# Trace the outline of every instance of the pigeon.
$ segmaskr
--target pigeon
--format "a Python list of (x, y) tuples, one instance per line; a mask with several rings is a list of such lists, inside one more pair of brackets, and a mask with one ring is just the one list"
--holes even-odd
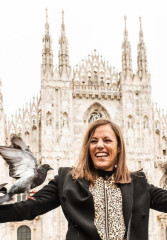
[[(45, 181), (47, 174), (48, 170), (53, 170), (53, 168), (51, 168), (49, 164), (44, 164), (39, 167), (38, 168), (37, 161), (37, 160), (32, 153), (27, 145), (23, 142), (22, 138), (14, 134), (11, 140), (12, 145), (9, 147), (4, 146), (0, 146), (0, 154), (9, 166), (9, 176), (15, 178), (16, 180), (12, 187), (7, 191), (5, 195), (0, 197), (0, 205), (4, 202), (9, 201), (12, 199), (13, 195), (23, 193), (27, 194), (31, 191), (30, 190), (40, 185)], [(29, 198), (34, 199), (33, 197), (29, 197)], [(2, 183), (0, 186), (3, 185)]]
[(7, 190), (4, 186), (8, 183), (3, 183), (5, 184), (0, 184), (0, 193), (6, 194), (7, 192)]

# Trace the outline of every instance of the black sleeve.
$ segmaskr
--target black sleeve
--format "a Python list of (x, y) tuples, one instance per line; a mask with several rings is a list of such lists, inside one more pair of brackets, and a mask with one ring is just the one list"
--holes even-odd
[(56, 177), (34, 195), (32, 196), (37, 200), (29, 200), (16, 203), (12, 204), (1, 205), (0, 208), (0, 223), (16, 221), (28, 220), (32, 220), (33, 219), (37, 216), (45, 213), (59, 206), (60, 204), (58, 190), (58, 176), (54, 176)]
[(167, 213), (167, 190), (162, 189), (154, 186), (154, 185), (150, 184), (152, 185), (149, 185), (151, 199), (150, 200), (150, 207), (155, 210)]
[(147, 187), (149, 191), (150, 195), (150, 208), (154, 209), (155, 210), (167, 213), (167, 190), (165, 190), (161, 188), (156, 187), (153, 185), (148, 183), (148, 182), (144, 173), (143, 173), (145, 181), (146, 181)]

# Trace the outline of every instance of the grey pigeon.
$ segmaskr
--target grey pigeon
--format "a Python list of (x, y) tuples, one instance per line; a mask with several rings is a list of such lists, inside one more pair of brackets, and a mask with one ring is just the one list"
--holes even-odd
[(3, 183), (5, 184), (0, 184), (0, 193), (6, 194), (7, 192), (7, 190), (4, 186), (8, 183)]
[(17, 180), (16, 181), (9, 190), (4, 196), (0, 197), (0, 204), (7, 201), (11, 200), (13, 195), (18, 194), (24, 193), (28, 194), (30, 190), (40, 185), (45, 181), (47, 174), (48, 170), (54, 170), (48, 164), (44, 164), (42, 165), (38, 168), (36, 159), (28, 147), (19, 136), (14, 135), (11, 140), (12, 145), (11, 147), (1, 146), (0, 147), (0, 154), (9, 166), (9, 176), (14, 178)]

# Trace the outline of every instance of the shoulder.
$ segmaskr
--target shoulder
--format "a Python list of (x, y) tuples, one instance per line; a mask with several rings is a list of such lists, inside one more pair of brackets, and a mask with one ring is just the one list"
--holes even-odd
[(132, 183), (133, 181), (134, 194), (137, 196), (139, 196), (147, 192), (149, 192), (149, 187), (150, 189), (148, 182), (148, 181), (145, 174), (142, 170), (134, 172), (131, 173)]
[(71, 172), (72, 168), (68, 167), (60, 167), (58, 170), (58, 174), (59, 176), (69, 174)]
[(146, 176), (144, 172), (141, 170), (133, 172), (130, 173), (130, 174), (133, 182), (138, 181), (143, 181), (147, 182)]
[(58, 182), (62, 182), (63, 180), (63, 182), (68, 179), (69, 179), (69, 176), (71, 179), (72, 175), (71, 177), (71, 172), (72, 168), (68, 167), (60, 167), (58, 170), (58, 175), (55, 176), (55, 178), (56, 178)]

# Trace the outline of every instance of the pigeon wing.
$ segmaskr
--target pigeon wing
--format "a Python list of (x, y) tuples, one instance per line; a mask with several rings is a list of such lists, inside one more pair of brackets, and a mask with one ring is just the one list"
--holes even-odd
[(30, 149), (28, 147), (24, 142), (21, 137), (17, 136), (18, 135), (13, 135), (11, 139), (11, 142), (14, 147), (19, 148), (23, 150), (25, 150)]
[(37, 168), (37, 161), (33, 154), (28, 150), (15, 149), (15, 148), (8, 147), (4, 147), (0, 146), (0, 153), (3, 158), (9, 166), (9, 176), (15, 178), (21, 178), (27, 171), (28, 170), (33, 171), (35, 175), (35, 173)]

